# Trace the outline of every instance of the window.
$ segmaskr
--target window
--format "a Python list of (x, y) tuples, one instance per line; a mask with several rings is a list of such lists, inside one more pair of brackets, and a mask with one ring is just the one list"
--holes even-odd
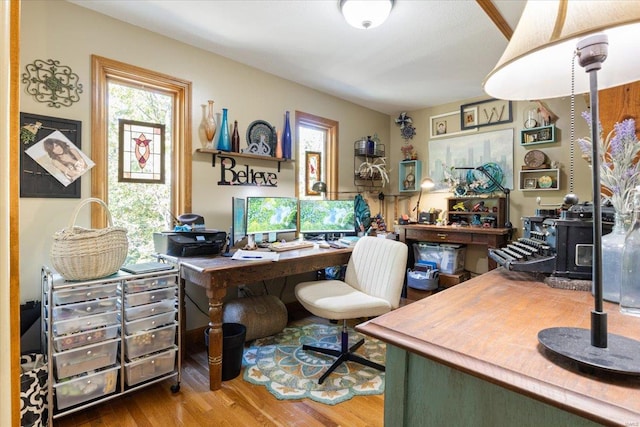
[[(324, 181), (327, 185), (327, 198), (331, 199), (333, 195), (337, 194), (338, 184), (338, 163), (337, 159), (338, 133), (338, 122), (298, 111), (297, 110), (295, 119), (297, 147), (296, 160), (297, 169), (296, 178), (296, 194), (299, 199), (322, 197), (313, 193), (309, 187), (317, 180)], [(309, 174), (313, 175), (311, 179)]]
[[(92, 197), (98, 197), (108, 204), (111, 215), (124, 221), (129, 233), (130, 246), (128, 262), (135, 262), (153, 252), (152, 232), (170, 229), (174, 215), (191, 211), (190, 189), (191, 185), (191, 83), (137, 67), (99, 57), (92, 56), (93, 77), (92, 148), (92, 158), (96, 164), (92, 173)], [(118, 182), (119, 161), (118, 118), (165, 125), (165, 183), (128, 183)], [(107, 224), (106, 216), (99, 206), (92, 206), (92, 228), (104, 228)]]

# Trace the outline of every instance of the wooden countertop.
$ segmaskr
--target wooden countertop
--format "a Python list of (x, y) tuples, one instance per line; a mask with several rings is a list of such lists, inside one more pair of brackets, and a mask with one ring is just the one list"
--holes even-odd
[(453, 226), (451, 225), (443, 226), (424, 224), (419, 224), (415, 223), (413, 224), (399, 225), (400, 229), (413, 230), (426, 230), (438, 232), (451, 232), (470, 233), (496, 235), (505, 235), (509, 233), (511, 229), (505, 228), (482, 227), (476, 226)]
[[(537, 340), (539, 330), (559, 326), (590, 328), (590, 313), (593, 308), (593, 298), (590, 292), (550, 288), (527, 273), (512, 272), (498, 268), (447, 290), (395, 310), (358, 326), (358, 330), (391, 344), (500, 386), (603, 424), (624, 425), (638, 425), (640, 421), (640, 378), (608, 374), (600, 378), (579, 371), (573, 363), (549, 353)], [(621, 335), (640, 341), (640, 318), (620, 314), (618, 305), (605, 302), (604, 308), (608, 315), (609, 333)]]

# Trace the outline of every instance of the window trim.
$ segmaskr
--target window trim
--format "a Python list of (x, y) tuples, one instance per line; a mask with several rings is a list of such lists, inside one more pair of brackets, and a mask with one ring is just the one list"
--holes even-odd
[[(295, 111), (296, 146), (300, 148), (299, 131), (300, 126), (310, 127), (322, 130), (326, 132), (327, 136), (325, 156), (325, 176), (327, 187), (327, 198), (331, 199), (337, 194), (339, 186), (338, 153), (338, 146), (339, 122), (299, 111)], [(299, 168), (305, 168), (304, 159), (300, 159), (296, 164), (295, 194), (299, 195), (301, 190), (297, 177), (299, 176)]]
[[(174, 125), (172, 147), (171, 212), (190, 212), (192, 204), (191, 197), (192, 173), (192, 140), (191, 82), (92, 54), (92, 73), (91, 156), (95, 164), (91, 172), (91, 195), (100, 199), (108, 204), (108, 171), (106, 165), (108, 158), (108, 110), (107, 106), (108, 94), (108, 82), (111, 81), (164, 92), (174, 97), (173, 116), (172, 120)], [(96, 204), (91, 205), (91, 227), (96, 228), (103, 228), (107, 226), (106, 213)]]

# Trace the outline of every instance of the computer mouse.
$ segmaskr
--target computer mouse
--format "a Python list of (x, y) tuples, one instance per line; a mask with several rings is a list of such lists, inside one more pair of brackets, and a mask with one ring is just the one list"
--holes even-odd
[(319, 247), (322, 248), (330, 248), (330, 245), (328, 243), (324, 242), (320, 243), (319, 242)]

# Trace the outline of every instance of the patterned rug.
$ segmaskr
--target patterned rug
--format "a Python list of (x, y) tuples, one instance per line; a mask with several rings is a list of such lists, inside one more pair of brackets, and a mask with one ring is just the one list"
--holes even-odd
[[(281, 400), (308, 398), (321, 403), (332, 405), (351, 399), (354, 395), (371, 395), (384, 393), (384, 372), (352, 362), (343, 363), (319, 386), (317, 380), (334, 361), (333, 357), (310, 351), (302, 351), (302, 344), (308, 344), (320, 347), (340, 348), (341, 325), (331, 325), (313, 324), (300, 327), (287, 327), (277, 335), (255, 340), (250, 348), (244, 351), (244, 380), (254, 384), (263, 385), (276, 397)], [(350, 328), (349, 333), (350, 346), (364, 337), (366, 343), (357, 350), (364, 357), (380, 364), (385, 364), (385, 344), (378, 340), (362, 335)]]

